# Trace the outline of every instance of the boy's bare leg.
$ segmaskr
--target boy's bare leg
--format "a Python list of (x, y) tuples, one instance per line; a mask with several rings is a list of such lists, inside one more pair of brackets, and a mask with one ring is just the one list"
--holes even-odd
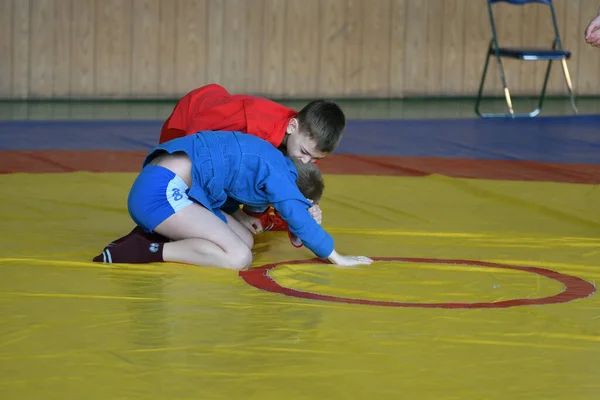
[(139, 235), (133, 235), (122, 242), (106, 249), (98, 256), (93, 259), (98, 262), (121, 263), (145, 263), (167, 261), (219, 267), (238, 270), (248, 267), (252, 260), (251, 248), (253, 244), (252, 234), (227, 215), (230, 225), (225, 223), (210, 211), (198, 204), (192, 204), (175, 213), (156, 227), (155, 232), (172, 240), (166, 243), (153, 242)]
[(248, 247), (251, 250), (254, 244), (254, 239), (252, 233), (246, 228), (238, 221), (230, 215), (225, 214), (228, 222), (227, 224), (244, 242)]
[(229, 225), (225, 223), (210, 211), (196, 203), (184, 208), (173, 215), (156, 227), (156, 232), (171, 239), (173, 241), (163, 244), (163, 261), (179, 262), (200, 265), (209, 265), (238, 270), (248, 267), (252, 260), (251, 248), (253, 244), (252, 234), (231, 217), (227, 216)]

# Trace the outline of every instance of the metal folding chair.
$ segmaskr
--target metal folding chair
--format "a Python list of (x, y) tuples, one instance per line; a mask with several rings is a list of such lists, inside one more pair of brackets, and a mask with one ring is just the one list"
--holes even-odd
[[(560, 60), (571, 101), (572, 108), (576, 114), (577, 109), (573, 92), (572, 83), (566, 60), (571, 57), (571, 52), (563, 50), (558, 28), (555, 11), (552, 0), (488, 0), (488, 8), (493, 36), (490, 42), (484, 67), (475, 107), (475, 111), (481, 118), (504, 117), (534, 117), (540, 113), (546, 93), (546, 89), (551, 69), (552, 62)], [(504, 2), (516, 5), (523, 5), (529, 3), (539, 3), (544, 4), (550, 7), (555, 34), (554, 42), (551, 49), (539, 49), (511, 48), (499, 47), (496, 30), (493, 12), (493, 3)], [(511, 96), (505, 76), (502, 61), (502, 57), (505, 57), (527, 61), (534, 61), (547, 60), (548, 64), (540, 97), (537, 108), (529, 113), (523, 113), (519, 114), (514, 112)], [(500, 75), (508, 108), (508, 113), (503, 113), (497, 114), (480, 112), (480, 105), (489, 62), (491, 56), (495, 56), (498, 63)]]

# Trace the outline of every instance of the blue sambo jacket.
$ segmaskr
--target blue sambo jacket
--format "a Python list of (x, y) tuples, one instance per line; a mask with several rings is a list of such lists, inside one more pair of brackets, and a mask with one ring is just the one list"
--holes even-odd
[(144, 162), (144, 166), (152, 159), (156, 152), (162, 150), (170, 153), (184, 151), (192, 161), (192, 185), (188, 191), (188, 195), (226, 222), (225, 216), (220, 209), (229, 197), (243, 204), (254, 206), (265, 206), (271, 204), (287, 222), (291, 232), (301, 239), (304, 245), (319, 257), (324, 258), (331, 254), (334, 247), (333, 239), (311, 216), (308, 210), (312, 205), (302, 194), (296, 185), (297, 171), (292, 161), (269, 143), (257, 137), (239, 132), (223, 132), (201, 131), (196, 134), (168, 141), (151, 150)]

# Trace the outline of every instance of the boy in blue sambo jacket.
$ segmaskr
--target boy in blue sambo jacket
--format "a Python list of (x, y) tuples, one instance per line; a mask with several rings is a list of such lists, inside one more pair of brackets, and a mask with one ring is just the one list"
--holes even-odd
[(324, 188), (319, 170), (313, 163), (303, 164), (292, 160), (264, 140), (237, 132), (202, 131), (195, 134), (169, 141), (151, 150), (144, 162), (144, 167), (131, 188), (128, 201), (129, 212), (134, 222), (149, 232), (155, 232), (171, 240), (164, 242), (151, 241), (141, 236), (133, 236), (104, 250), (94, 261), (113, 263), (179, 262), (200, 265), (209, 265), (238, 270), (248, 267), (252, 261), (253, 238), (251, 233), (231, 216), (222, 212), (228, 198), (249, 206), (262, 206), (271, 204), (288, 223), (291, 231), (316, 255), (338, 265), (370, 264), (372, 260), (366, 257), (343, 256), (335, 251), (333, 239), (311, 216), (308, 210), (312, 205), (311, 200), (318, 201)]

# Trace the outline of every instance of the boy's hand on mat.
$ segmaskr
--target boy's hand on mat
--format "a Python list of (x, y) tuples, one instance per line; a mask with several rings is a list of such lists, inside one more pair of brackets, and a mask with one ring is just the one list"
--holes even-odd
[(253, 217), (245, 213), (243, 210), (239, 209), (232, 215), (235, 219), (253, 234), (258, 234), (262, 232), (263, 228), (261, 223), (259, 219)]
[[(322, 211), (319, 206), (320, 205), (316, 204), (309, 208), (309, 211), (312, 217), (318, 224), (322, 224)], [(313, 201), (309, 199), (310, 202), (314, 204), (314, 202)]]
[(368, 257), (362, 256), (351, 256), (349, 255), (345, 256), (341, 255), (334, 250), (327, 258), (330, 262), (339, 266), (348, 267), (346, 266), (362, 265), (366, 264), (366, 265), (370, 264), (374, 261)]

